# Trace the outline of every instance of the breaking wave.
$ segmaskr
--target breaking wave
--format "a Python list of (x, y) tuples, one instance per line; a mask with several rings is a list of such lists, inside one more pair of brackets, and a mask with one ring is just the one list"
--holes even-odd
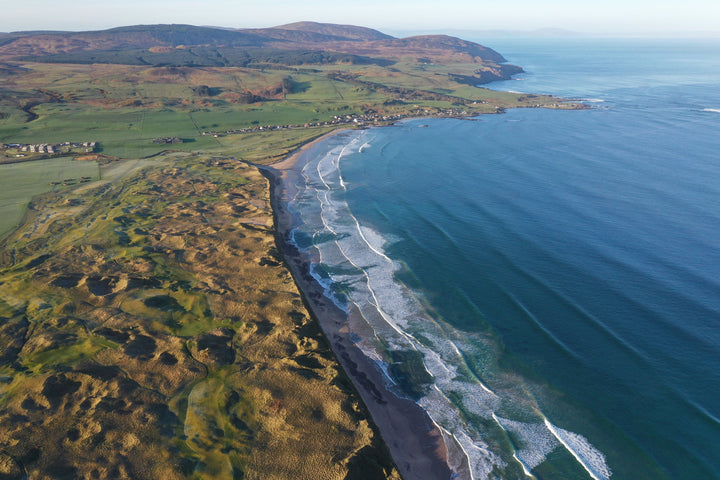
[[(612, 476), (603, 454), (580, 435), (555, 426), (545, 417), (536, 401), (522, 385), (523, 379), (499, 369), (496, 362), (500, 354), (497, 341), (485, 334), (461, 332), (433, 314), (420, 295), (398, 281), (397, 276), (405, 267), (386, 254), (392, 240), (359, 221), (348, 206), (343, 193), (354, 186), (343, 179), (340, 160), (346, 155), (359, 152), (370, 145), (372, 131), (346, 133), (342, 144), (328, 144), (325, 151), (316, 150), (317, 154), (303, 166), (302, 175), (305, 181), (290, 205), (300, 219), (290, 238), (314, 260), (311, 273), (325, 289), (326, 295), (347, 312), (363, 318), (365, 326), (352, 333), (365, 354), (376, 361), (391, 388), (413, 399), (424, 408), (450, 445), (456, 445), (469, 465), (471, 479), (493, 479), (498, 471), (523, 473), (532, 477), (532, 470), (546, 461), (550, 452), (565, 448), (588, 475), (597, 480), (608, 480)], [(402, 379), (392, 372), (403, 362), (408, 369)], [(462, 458), (449, 458), (458, 469), (464, 462)], [(406, 360), (413, 356), (422, 360), (419, 364)]]

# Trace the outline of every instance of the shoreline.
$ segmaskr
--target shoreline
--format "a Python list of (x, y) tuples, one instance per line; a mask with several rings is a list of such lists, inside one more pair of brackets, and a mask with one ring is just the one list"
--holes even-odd
[(276, 226), (276, 241), (309, 310), (320, 326), (345, 372), (352, 381), (370, 414), (402, 477), (406, 480), (469, 478), (469, 465), (454, 470), (450, 465), (460, 452), (451, 451), (446, 434), (435, 424), (424, 409), (414, 401), (400, 396), (389, 388), (384, 374), (373, 359), (369, 358), (352, 340), (350, 324), (363, 320), (341, 309), (324, 294), (324, 288), (310, 275), (309, 266), (306, 258), (288, 238), (295, 218), (287, 207), (287, 198), (293, 194), (291, 183), (297, 180), (302, 163), (302, 155), (319, 143), (347, 130), (338, 129), (321, 136), (298, 148), (283, 160), (260, 169), (270, 183), (270, 199)]

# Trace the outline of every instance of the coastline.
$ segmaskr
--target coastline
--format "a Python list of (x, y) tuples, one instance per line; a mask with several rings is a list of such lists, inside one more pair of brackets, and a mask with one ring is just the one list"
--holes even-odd
[[(270, 183), (271, 204), (276, 225), (276, 241), (311, 313), (319, 324), (339, 361), (357, 389), (394, 460), (398, 469), (405, 480), (433, 478), (438, 479), (470, 478), (466, 457), (451, 438), (435, 424), (424, 409), (414, 401), (400, 396), (389, 388), (384, 374), (373, 359), (369, 358), (352, 340), (352, 325), (364, 321), (359, 315), (344, 311), (325, 295), (323, 287), (310, 274), (309, 265), (305, 257), (289, 239), (294, 217), (287, 207), (287, 201), (294, 193), (292, 186), (299, 178), (303, 154), (321, 142), (345, 130), (335, 130), (304, 145), (284, 159), (261, 170)], [(451, 467), (459, 457), (465, 459), (458, 468)]]

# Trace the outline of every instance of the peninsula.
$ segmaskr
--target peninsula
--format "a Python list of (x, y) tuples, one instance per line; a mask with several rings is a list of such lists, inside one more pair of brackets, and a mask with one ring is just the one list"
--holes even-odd
[(369, 28), (303, 22), (265, 29), (225, 29), (179, 25), (132, 26), (92, 32), (20, 32), (0, 35), (0, 472), (0, 478), (264, 478), (382, 479), (463, 476), (462, 464), (451, 469), (451, 451), (417, 405), (387, 389), (380, 375), (328, 326), (342, 318), (307, 277), (284, 238), (282, 194), (276, 182), (290, 168), (299, 147), (338, 129), (386, 125), (409, 117), (467, 117), (514, 108), (585, 108), (551, 96), (497, 92), (477, 86), (522, 72), (490, 48), (441, 34), (397, 39)]

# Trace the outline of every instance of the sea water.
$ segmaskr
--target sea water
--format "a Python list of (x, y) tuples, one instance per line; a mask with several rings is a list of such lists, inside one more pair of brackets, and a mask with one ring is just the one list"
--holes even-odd
[(304, 181), (291, 205), (299, 219), (292, 238), (314, 258), (313, 273), (342, 308), (361, 314), (371, 328), (357, 333), (356, 340), (401, 393), (416, 400), (470, 463), (474, 478), (623, 479), (720, 479), (720, 44), (706, 41), (520, 39), (485, 42), (528, 71), (514, 80), (489, 85), (493, 88), (584, 99), (593, 109), (577, 111), (525, 109), (470, 120), (426, 119), (405, 121), (396, 126), (349, 132), (332, 138), (311, 151), (303, 170)]

